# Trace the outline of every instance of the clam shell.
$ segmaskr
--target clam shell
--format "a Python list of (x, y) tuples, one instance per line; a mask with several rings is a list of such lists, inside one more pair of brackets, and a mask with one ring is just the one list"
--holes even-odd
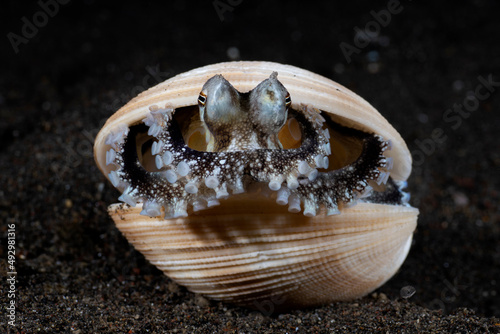
[(323, 213), (310, 218), (288, 212), (285, 208), (264, 199), (257, 199), (242, 195), (227, 200), (219, 206), (185, 219), (163, 219), (138, 216), (142, 206), (131, 208), (121, 204), (110, 205), (109, 211), (118, 228), (126, 237), (147, 259), (180, 285), (210, 298), (256, 308), (270, 308), (274, 310), (323, 304), (334, 301), (348, 300), (365, 295), (385, 283), (398, 269), (408, 254), (416, 221), (418, 210), (410, 207), (362, 203), (350, 208), (344, 209), (340, 215), (326, 217)]
[[(343, 207), (339, 215), (327, 216), (323, 207), (314, 218), (292, 213), (265, 196), (241, 194), (222, 201), (220, 206), (204, 210), (184, 218), (171, 219), (153, 218), (140, 215), (142, 203), (133, 208), (123, 204), (110, 205), (109, 212), (118, 228), (135, 248), (173, 280), (193, 291), (214, 299), (252, 307), (267, 312), (287, 308), (324, 304), (333, 301), (354, 299), (371, 292), (392, 277), (407, 256), (416, 224), (418, 210), (407, 205), (374, 204), (362, 202), (352, 207)], [(106, 164), (106, 152), (111, 148), (106, 142), (107, 136), (123, 127), (141, 123), (150, 112), (150, 107), (177, 108), (196, 105), (199, 92), (204, 83), (214, 75), (221, 74), (240, 92), (249, 91), (275, 71), (292, 97), (292, 108), (299, 109), (301, 105), (308, 105), (320, 110), (334, 121), (345, 126), (377, 134), (392, 142), (392, 149), (385, 151), (384, 155), (393, 159), (392, 179), (398, 182), (405, 181), (411, 172), (411, 156), (405, 143), (397, 131), (367, 102), (346, 88), (326, 78), (296, 67), (268, 62), (231, 62), (206, 66), (180, 74), (140, 94), (110, 117), (95, 139), (94, 152), (96, 163), (106, 177), (115, 167)]]

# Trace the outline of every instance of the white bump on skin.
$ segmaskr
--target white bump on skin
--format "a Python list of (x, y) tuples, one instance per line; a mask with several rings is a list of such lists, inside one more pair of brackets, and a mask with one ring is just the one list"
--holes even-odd
[(237, 194), (244, 193), (245, 191), (243, 186), (242, 181), (239, 177), (235, 182), (233, 190), (233, 194)]
[(162, 157), (164, 165), (168, 166), (173, 160), (173, 155), (170, 151), (166, 151), (163, 155)]
[(298, 169), (299, 173), (303, 174), (304, 175), (308, 173), (311, 169), (309, 165), (306, 161), (301, 161), (298, 165)]
[(160, 133), (162, 129), (159, 125), (155, 123), (156, 124), (152, 124), (150, 128), (148, 130), (148, 135), (155, 137)]
[(336, 205), (333, 207), (329, 207), (327, 210), (327, 214), (328, 216), (332, 215), (336, 215), (340, 214), (340, 212), (337, 206)]
[(373, 189), (370, 185), (366, 186), (362, 192), (361, 194), (360, 192), (359, 198), (364, 198), (368, 197), (372, 194), (373, 190)]
[(288, 204), (288, 198), (290, 194), (290, 192), (287, 188), (283, 188), (279, 190), (277, 196), (276, 203), (280, 205), (284, 205)]
[(117, 126), (116, 131), (117, 132), (111, 132), (106, 138), (105, 143), (106, 145), (110, 145), (116, 148), (118, 144), (122, 143), (124, 138), (128, 133), (129, 129), (125, 124), (121, 124)]
[(323, 145), (323, 149), (327, 155), (330, 155), (331, 153), (331, 148), (330, 143), (327, 143)]
[(273, 179), (272, 178), (268, 185), (271, 190), (276, 191), (280, 189), (281, 187), (281, 183), (283, 182), (283, 178), (281, 177), (277, 177)]
[(216, 190), (216, 198), (218, 199), (225, 198), (229, 196), (229, 193), (227, 191), (226, 186), (224, 183), (220, 188)]
[(156, 154), (160, 153), (161, 149), (163, 148), (164, 144), (162, 140), (161, 140), (157, 142), (153, 142), (151, 150), (152, 155), (156, 155)]
[(200, 211), (204, 209), (205, 209), (205, 205), (200, 201), (196, 201), (194, 202), (193, 203), (193, 211), (196, 212)]
[(287, 187), (292, 190), (297, 189), (299, 185), (297, 178), (293, 175), (289, 175), (287, 178)]
[(190, 193), (191, 194), (196, 194), (198, 192), (198, 188), (195, 182), (190, 182), (186, 184), (185, 187), (186, 192)]
[(118, 186), (120, 183), (120, 179), (116, 171), (112, 171), (108, 174), (109, 180), (110, 180), (114, 187), (118, 187)]
[(158, 142), (154, 141), (151, 147), (151, 153), (152, 155), (156, 155), (159, 151)]
[(143, 206), (143, 210), (139, 213), (142, 215), (146, 215), (152, 217), (156, 217), (161, 215), (161, 207), (158, 203), (151, 201), (146, 201)]
[(131, 190), (130, 185), (122, 194), (118, 199), (123, 202), (133, 207), (135, 207), (137, 202), (135, 198), (134, 197), (130, 195)]
[(313, 169), (307, 174), (308, 178), (310, 181), (314, 181), (316, 178), (318, 174), (318, 173), (317, 169)]
[(357, 205), (357, 199), (352, 199), (352, 200), (345, 203), (344, 204), (344, 208), (349, 208), (354, 206)]
[(358, 181), (357, 185), (356, 185), (355, 189), (359, 191), (363, 191), (367, 185), (366, 181), (362, 180), (363, 181)]
[(219, 180), (214, 176), (208, 176), (205, 180), (205, 184), (208, 188), (215, 189), (219, 184)]
[(174, 218), (183, 218), (188, 217), (187, 211), (185, 209), (181, 209), (179, 210), (174, 212), (173, 217)]
[(316, 209), (314, 205), (310, 201), (306, 201), (304, 204), (304, 210), (303, 214), (308, 217), (312, 217), (316, 215)]
[(187, 163), (183, 161), (181, 161), (177, 166), (177, 172), (179, 175), (179, 176), (183, 177), (189, 174), (190, 170), (190, 169)]
[(288, 211), (293, 213), (297, 213), (300, 212), (301, 209), (300, 204), (300, 200), (298, 196), (293, 195), (288, 199), (289, 205)]
[(322, 168), (323, 164), (323, 156), (321, 154), (317, 154), (319, 155), (316, 155), (314, 159), (317, 166), (317, 167)]
[(156, 154), (155, 161), (155, 162), (157, 169), (161, 169), (163, 166), (163, 161), (161, 156), (157, 155)]
[(325, 156), (323, 159), (323, 167), (324, 169), (328, 169), (329, 165), (329, 161), (328, 157)]
[(172, 170), (168, 170), (165, 172), (165, 176), (168, 182), (171, 183), (175, 183), (177, 180), (177, 174)]
[(174, 210), (173, 217), (175, 218), (186, 217), (188, 216), (187, 211), (187, 206), (186, 202), (182, 201), (181, 202), (177, 202), (174, 206)]
[(110, 150), (106, 152), (106, 165), (110, 165), (110, 164), (114, 163), (114, 161), (116, 157), (116, 151), (114, 149), (110, 149)]
[(376, 181), (377, 184), (379, 185), (383, 183), (384, 184), (386, 183), (389, 177), (390, 173), (388, 172), (380, 172), (379, 176)]
[(386, 160), (386, 164), (385, 168), (388, 170), (391, 170), (393, 167), (393, 158), (391, 157), (387, 157)]
[(217, 199), (211, 199), (207, 201), (207, 207), (213, 207), (221, 204), (220, 203)]

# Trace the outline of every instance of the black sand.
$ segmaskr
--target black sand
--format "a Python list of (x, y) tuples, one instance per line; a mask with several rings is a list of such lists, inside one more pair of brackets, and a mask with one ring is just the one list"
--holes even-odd
[[(218, 14), (213, 1), (202, 5), (177, 1), (159, 7), (119, 2), (104, 5), (90, 0), (49, 7), (49, 15), (44, 16), (42, 2), (25, 6), (13, 1), (2, 4), (0, 21), (3, 29), (0, 93), (1, 238), (0, 259), (3, 278), (8, 270), (8, 224), (15, 224), (17, 278), (14, 298), (9, 298), (10, 283), (2, 279), (0, 298), (2, 309), (0, 332), (23, 333), (146, 333), (176, 332), (181, 333), (310, 333), (373, 332), (410, 333), (415, 332), (500, 333), (500, 219), (499, 202), (500, 142), (499, 138), (500, 76), (499, 3), (485, 0), (452, 2), (448, 5), (428, 5), (415, 1), (402, 1), (382, 27), (370, 13), (388, 9), (388, 2), (346, 5), (234, 1), (230, 11)], [(140, 91), (187, 69), (234, 58), (245, 60), (268, 60), (300, 66), (338, 81), (371, 102), (401, 133), (415, 157), (414, 172), (408, 183), (413, 203), (421, 212), (410, 255), (397, 275), (373, 294), (359, 300), (281, 314), (269, 315), (204, 299), (173, 283), (135, 251), (115, 228), (105, 210), (119, 195), (98, 171), (92, 157), (93, 139), (106, 118)], [(348, 62), (340, 47), (355, 46), (355, 26), (364, 31), (365, 26), (381, 31), (352, 53)], [(16, 300), (15, 326), (7, 325), (9, 301)], [(417, 291), (410, 298), (404, 291), (410, 286)], [(447, 111), (456, 104), (464, 111)], [(39, 28), (23, 27), (35, 22)]]

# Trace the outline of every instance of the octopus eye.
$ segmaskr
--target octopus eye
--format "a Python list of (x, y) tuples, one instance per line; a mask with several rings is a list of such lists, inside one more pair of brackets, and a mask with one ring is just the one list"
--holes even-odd
[(285, 102), (286, 106), (287, 109), (291, 104), (291, 98), (289, 93), (288, 92), (285, 98)]
[(206, 101), (206, 97), (208, 97), (202, 92), (201, 91), (198, 98), (198, 102), (201, 106), (205, 106)]

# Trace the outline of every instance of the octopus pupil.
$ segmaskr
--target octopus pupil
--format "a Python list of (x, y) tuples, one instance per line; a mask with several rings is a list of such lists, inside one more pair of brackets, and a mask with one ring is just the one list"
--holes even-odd
[(200, 104), (204, 105), (206, 101), (206, 97), (202, 95), (199, 95), (198, 100)]

